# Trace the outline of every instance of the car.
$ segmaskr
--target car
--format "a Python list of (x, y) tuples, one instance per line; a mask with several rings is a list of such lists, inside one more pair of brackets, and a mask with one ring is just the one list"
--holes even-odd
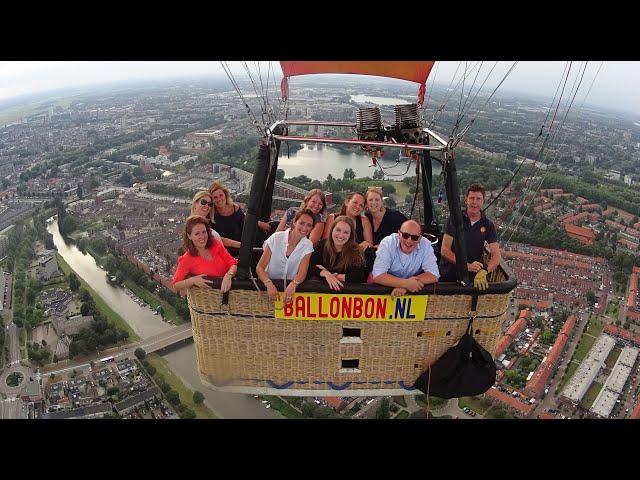
[(272, 407), (270, 406), (272, 405), (269, 404), (265, 405), (265, 409), (266, 407), (268, 409)]
[(476, 412), (472, 410), (469, 411), (469, 416), (470, 414), (473, 418), (474, 417), (476, 416)]
[(463, 410), (465, 413), (469, 413), (470, 409), (468, 407), (464, 407)]
[(261, 403), (266, 404), (268, 404), (268, 401), (266, 400), (262, 400)]

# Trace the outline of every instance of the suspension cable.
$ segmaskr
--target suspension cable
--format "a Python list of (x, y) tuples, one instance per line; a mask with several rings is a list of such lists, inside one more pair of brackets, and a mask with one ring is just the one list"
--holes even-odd
[(256, 118), (244, 97), (241, 92), (240, 88), (232, 74), (230, 69), (226, 63), (222, 61), (220, 63), (227, 76), (238, 94), (241, 100), (247, 109), (247, 113), (250, 119), (257, 130), (258, 130), (260, 138), (264, 136), (264, 133), (259, 124)]
[[(496, 197), (494, 197), (491, 201), (483, 210), (484, 212), (493, 205), (503, 193), (511, 184), (527, 159), (526, 154), (523, 159), (513, 173), (511, 177), (501, 190)], [(547, 116), (543, 124), (543, 128), (555, 101), (556, 97), (561, 85), (563, 84), (562, 80), (565, 76), (565, 74), (568, 75), (567, 66), (570, 63), (567, 63), (564, 70), (555, 92), (554, 97), (547, 111)], [(550, 127), (540, 149), (536, 158), (540, 159), (543, 150), (546, 144), (546, 141), (549, 137)], [(528, 180), (535, 168), (531, 168), (525, 184), (528, 184)], [(536, 140), (541, 137), (542, 132), (542, 128)], [(558, 107), (560, 103), (559, 99)], [(566, 79), (564, 83), (566, 84)], [(560, 98), (562, 98), (562, 94)]]
[[(576, 97), (582, 83), (587, 68), (588, 62), (585, 62), (580, 79), (566, 111), (558, 130), (559, 132), (565, 123), (572, 105)], [(511, 233), (509, 240), (510, 241), (524, 218), (530, 206), (530, 202), (526, 207), (518, 223)], [(535, 198), (549, 172), (549, 168), (548, 167), (540, 182), (532, 198)], [(579, 111), (580, 114), (587, 96), (590, 91), (591, 86), (584, 99)], [(557, 155), (555, 160), (549, 166), (553, 166), (559, 157), (559, 155)], [(562, 139), (566, 138), (566, 132), (564, 132)]]

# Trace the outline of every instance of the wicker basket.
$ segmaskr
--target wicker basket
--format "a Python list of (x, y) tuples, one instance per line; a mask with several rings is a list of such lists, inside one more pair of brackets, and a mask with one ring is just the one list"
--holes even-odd
[[(274, 317), (274, 305), (264, 290), (258, 291), (252, 282), (235, 281), (226, 305), (219, 289), (192, 287), (187, 296), (191, 314), (198, 369), (203, 382), (218, 390), (241, 393), (305, 396), (352, 396), (401, 395), (421, 392), (411, 388), (414, 381), (427, 366), (436, 360), (463, 335), (469, 320), (473, 294), (478, 294), (474, 331), (475, 337), (489, 352), (494, 352), (505, 318), (511, 290), (515, 287), (515, 279), (502, 270), (487, 291), (481, 293), (454, 284), (438, 284), (427, 287), (421, 293), (429, 296), (423, 321), (401, 322), (283, 320)], [(342, 293), (388, 294), (390, 289), (375, 285), (347, 285)], [(308, 281), (300, 285), (298, 292), (329, 292), (325, 283)], [(343, 336), (344, 328), (359, 329), (359, 336)], [(343, 360), (351, 360), (350, 368), (344, 368)]]

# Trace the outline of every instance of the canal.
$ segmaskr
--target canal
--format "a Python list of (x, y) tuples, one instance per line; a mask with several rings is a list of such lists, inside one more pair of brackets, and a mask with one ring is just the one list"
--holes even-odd
[[(103, 298), (106, 303), (124, 319), (141, 338), (146, 338), (167, 330), (172, 326), (161, 320), (159, 315), (154, 315), (150, 308), (142, 307), (126, 294), (124, 288), (111, 286), (107, 281), (105, 271), (99, 268), (95, 260), (91, 255), (82, 253), (75, 245), (66, 243), (60, 234), (57, 221), (52, 219), (47, 225), (47, 230), (52, 234), (54, 243), (58, 251), (67, 264), (93, 289)], [(189, 389), (201, 391), (205, 397), (205, 404), (220, 418), (251, 418), (264, 419), (283, 418), (280, 414), (272, 409), (266, 409), (259, 401), (248, 395), (224, 393), (211, 390), (201, 383), (197, 371), (194, 344), (190, 342), (184, 346), (178, 347), (163, 355), (172, 371), (178, 376)]]

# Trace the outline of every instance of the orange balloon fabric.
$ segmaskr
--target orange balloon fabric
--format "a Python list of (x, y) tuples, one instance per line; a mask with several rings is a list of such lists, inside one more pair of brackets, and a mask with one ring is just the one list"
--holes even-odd
[(280, 63), (285, 77), (309, 74), (334, 73), (371, 75), (394, 78), (411, 81), (422, 84), (425, 84), (435, 61), (281, 61)]

